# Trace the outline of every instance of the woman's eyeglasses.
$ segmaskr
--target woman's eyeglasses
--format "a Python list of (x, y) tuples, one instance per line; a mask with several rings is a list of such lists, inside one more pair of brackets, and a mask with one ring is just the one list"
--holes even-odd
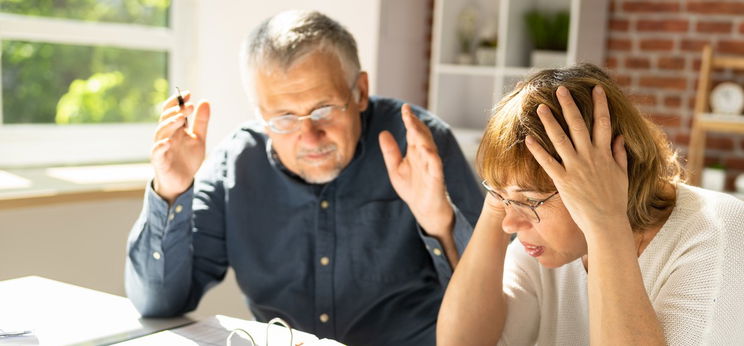
[(512, 206), (513, 211), (535, 223), (539, 223), (541, 220), (536, 210), (540, 206), (542, 205), (554, 196), (558, 194), (558, 190), (546, 198), (530, 204), (523, 202), (504, 198), (499, 194), (483, 180), (481, 183), (488, 193), (495, 197), (502, 202), (503, 202), (506, 207)]

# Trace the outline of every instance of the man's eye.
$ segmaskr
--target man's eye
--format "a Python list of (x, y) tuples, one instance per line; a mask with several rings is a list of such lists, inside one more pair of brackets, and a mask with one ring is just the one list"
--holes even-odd
[(319, 118), (327, 116), (331, 111), (332, 110), (332, 106), (323, 106), (323, 107), (315, 109), (312, 113), (311, 115), (315, 118)]

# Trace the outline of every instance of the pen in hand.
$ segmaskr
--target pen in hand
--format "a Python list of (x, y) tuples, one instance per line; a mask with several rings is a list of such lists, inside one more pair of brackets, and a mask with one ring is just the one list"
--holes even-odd
[[(177, 93), (177, 98), (179, 107), (182, 112), (184, 109), (185, 102), (183, 97), (182, 97), (180, 88), (176, 87)], [(188, 128), (188, 114), (185, 119), (184, 126)]]

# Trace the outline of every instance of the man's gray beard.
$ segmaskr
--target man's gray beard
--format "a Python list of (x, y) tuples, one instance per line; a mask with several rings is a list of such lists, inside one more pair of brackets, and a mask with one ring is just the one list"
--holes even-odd
[[(320, 173), (310, 173), (304, 170), (299, 170), (301, 171), (297, 174), (305, 181), (312, 184), (325, 184), (335, 179), (346, 166), (341, 164), (342, 158), (335, 145), (330, 145), (319, 149), (320, 150), (313, 150), (314, 153), (332, 150), (335, 152), (334, 159), (336, 166), (326, 172)], [(298, 160), (312, 166), (318, 166), (326, 163), (326, 161), (318, 162), (304, 160), (302, 155), (308, 152), (300, 152)]]
[(315, 184), (325, 184), (334, 180), (340, 173), (343, 169), (343, 167), (334, 167), (333, 169), (325, 174), (317, 174), (313, 176), (309, 175), (307, 172), (303, 171), (300, 172), (299, 175), (302, 179), (308, 183)]

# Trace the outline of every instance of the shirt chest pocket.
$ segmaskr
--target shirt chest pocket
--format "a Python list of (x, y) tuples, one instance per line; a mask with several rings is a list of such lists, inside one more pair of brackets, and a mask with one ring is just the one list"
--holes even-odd
[(355, 215), (350, 232), (353, 270), (357, 280), (382, 283), (394, 283), (409, 280), (414, 280), (417, 275), (422, 275), (426, 266), (431, 264), (423, 243), (418, 234), (415, 219), (404, 202), (397, 200), (391, 201), (377, 201), (368, 203), (362, 206)]

